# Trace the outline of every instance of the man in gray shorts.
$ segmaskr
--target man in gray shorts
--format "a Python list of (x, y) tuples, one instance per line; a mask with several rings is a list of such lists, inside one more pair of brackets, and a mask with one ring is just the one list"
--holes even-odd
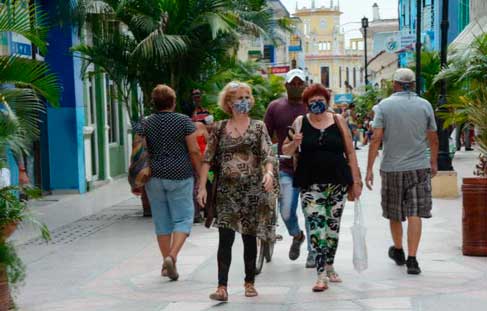
[[(389, 257), (395, 261), (397, 265), (407, 265), (407, 274), (417, 274), (421, 272), (416, 257), (421, 235), (422, 225), (421, 218), (430, 218), (432, 206), (431, 187), (431, 179), (437, 172), (438, 141), (436, 124), (433, 110), (431, 104), (412, 91), (415, 87), (415, 73), (409, 69), (401, 68), (395, 72), (393, 80), (394, 94), (380, 102), (375, 108), (375, 117), (373, 123), (373, 136), (369, 149), (366, 182), (368, 188), (372, 190), (373, 180), (373, 166), (382, 140), (383, 142), (383, 158), (381, 164), (382, 193), (381, 203), (384, 217), (390, 220), (390, 228), (394, 244), (389, 249)], [(403, 233), (402, 222), (407, 219), (408, 223), (407, 235), (408, 245), (408, 256), (407, 261), (402, 246)], [(427, 149), (429, 145), (431, 152), (431, 160), (427, 156)]]

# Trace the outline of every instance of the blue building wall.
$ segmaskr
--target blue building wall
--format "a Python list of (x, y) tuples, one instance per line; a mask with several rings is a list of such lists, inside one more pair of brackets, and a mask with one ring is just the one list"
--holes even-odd
[[(44, 138), (43, 145), (48, 148), (49, 174), (50, 190), (74, 190), (81, 193), (86, 192), (86, 185), (84, 157), (83, 132), (84, 118), (83, 84), (80, 73), (81, 69), (81, 61), (70, 53), (69, 49), (78, 42), (78, 37), (70, 27), (62, 28), (56, 27), (51, 30), (48, 37), (49, 49), (45, 59), (62, 83), (63, 91), (59, 108), (48, 107), (46, 128), (47, 138)], [(47, 7), (47, 12), (53, 12), (55, 4), (51, 2)]]
[[(423, 7), (422, 11), (422, 40), (425, 49), (439, 51), (441, 44), (441, 30), (442, 8), (442, 0), (422, 0)], [(417, 0), (398, 0), (399, 24), (399, 30), (413, 34), (416, 34), (416, 6)], [(462, 30), (459, 21), (459, 12), (461, 0), (449, 0), (449, 20), (448, 43), (452, 42)], [(407, 66), (408, 62), (413, 60), (414, 54), (414, 50), (399, 54), (399, 58), (401, 67)]]

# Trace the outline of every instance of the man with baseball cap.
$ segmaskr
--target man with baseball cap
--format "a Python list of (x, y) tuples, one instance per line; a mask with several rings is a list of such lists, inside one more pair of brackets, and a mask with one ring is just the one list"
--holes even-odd
[[(299, 116), (307, 113), (307, 108), (302, 102), (302, 94), (306, 86), (306, 77), (303, 71), (299, 69), (293, 69), (287, 73), (285, 80), (285, 86), (287, 91), (287, 95), (270, 103), (267, 109), (264, 120), (270, 136), (277, 138), (278, 148), (278, 154), (282, 155), (282, 145), (294, 120)], [(293, 179), (294, 171), (292, 159), (281, 159), (279, 176), (280, 180), (280, 194), (279, 203), (280, 213), (289, 233), (293, 238), (289, 253), (289, 258), (294, 261), (299, 257), (301, 245), (306, 239), (304, 234), (299, 225), (297, 215), (297, 211), (299, 196), (299, 189), (293, 187)], [(306, 267), (311, 268), (315, 267), (315, 262), (309, 239), (308, 237), (308, 258), (306, 262)], [(306, 221), (306, 234), (309, 238), (309, 227)]]
[[(401, 68), (396, 71), (393, 77), (393, 94), (379, 103), (375, 108), (375, 117), (373, 123), (373, 135), (369, 150), (366, 183), (368, 188), (372, 190), (373, 180), (373, 166), (381, 143), (383, 140), (383, 157), (380, 170), (382, 189), (381, 203), (384, 217), (389, 220), (392, 237), (394, 245), (389, 248), (388, 256), (398, 265), (407, 265), (407, 274), (417, 274), (421, 273), (416, 256), (420, 240), (422, 228), (422, 218), (430, 218), (432, 208), (431, 179), (437, 172), (438, 141), (436, 124), (433, 110), (430, 103), (413, 92), (415, 88), (415, 74), (411, 69)], [(406, 260), (402, 245), (403, 235), (402, 221), (408, 221), (407, 236), (408, 259)], [(428, 145), (431, 150), (431, 156), (428, 160), (427, 151)]]

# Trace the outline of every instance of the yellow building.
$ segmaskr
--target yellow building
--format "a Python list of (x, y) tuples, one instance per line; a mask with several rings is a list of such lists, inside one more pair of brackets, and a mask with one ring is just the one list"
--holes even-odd
[[(310, 81), (321, 83), (331, 90), (335, 94), (347, 93), (364, 85), (364, 77), (363, 66), (364, 62), (363, 45), (363, 38), (351, 39), (348, 46), (345, 45), (345, 36), (340, 25), (340, 16), (342, 13), (338, 6), (333, 6), (333, 0), (330, 7), (324, 7), (316, 8), (312, 0), (312, 7), (297, 9), (294, 16), (302, 20), (298, 27), (301, 27), (300, 31), (303, 35), (303, 43), (305, 63)], [(346, 87), (346, 80), (351, 87)]]

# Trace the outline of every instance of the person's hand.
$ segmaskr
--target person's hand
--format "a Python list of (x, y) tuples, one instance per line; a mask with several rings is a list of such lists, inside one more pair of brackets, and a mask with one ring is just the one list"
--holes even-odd
[(372, 170), (367, 170), (366, 179), (365, 178), (367, 188), (370, 190), (372, 190), (374, 176)]
[(200, 187), (197, 192), (197, 198), (196, 196), (197, 202), (201, 208), (205, 208), (207, 201), (207, 194), (206, 187)]
[(136, 195), (137, 196), (143, 195), (142, 194), (142, 189), (140, 186), (139, 188), (135, 188), (131, 189), (132, 194)]
[(24, 185), (29, 184), (29, 178), (25, 170), (19, 170), (19, 183), (20, 185)]
[(273, 177), (271, 173), (270, 172), (266, 172), (264, 175), (263, 179), (262, 183), (263, 182), (264, 189), (268, 192), (271, 192), (273, 189)]
[(359, 199), (361, 195), (363, 186), (362, 183), (354, 183), (353, 186), (353, 191), (354, 197), (355, 199)]
[(435, 177), (437, 175), (438, 171), (438, 166), (437, 162), (432, 162), (431, 165), (431, 173), (432, 177)]
[(303, 139), (303, 134), (301, 133), (297, 133), (293, 135), (293, 143), (298, 147), (300, 147), (301, 144)]

